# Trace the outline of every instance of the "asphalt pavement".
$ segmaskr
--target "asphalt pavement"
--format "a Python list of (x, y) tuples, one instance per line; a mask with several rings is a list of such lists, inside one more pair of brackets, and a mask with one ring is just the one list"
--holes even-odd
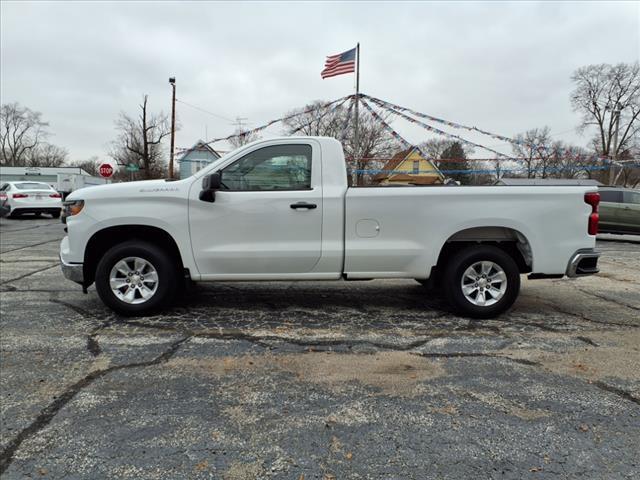
[(92, 287), (86, 295), (60, 273), (57, 252), (64, 228), (56, 219), (0, 219), (0, 475), (4, 478), (95, 478), (350, 479), (576, 478), (617, 479), (640, 477), (640, 243), (633, 237), (606, 238), (597, 243), (603, 252), (600, 275), (578, 279), (523, 281), (521, 296), (511, 311), (494, 320), (474, 321), (450, 314), (442, 300), (413, 281), (218, 283), (196, 285), (165, 315), (132, 319), (118, 317), (103, 306)]

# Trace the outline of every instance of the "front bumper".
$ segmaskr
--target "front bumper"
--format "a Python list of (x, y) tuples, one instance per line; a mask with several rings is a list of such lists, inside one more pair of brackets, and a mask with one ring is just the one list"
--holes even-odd
[(64, 277), (81, 285), (84, 285), (83, 264), (75, 264), (65, 263), (61, 256), (60, 257), (61, 267)]
[(566, 274), (569, 277), (576, 277), (590, 275), (598, 273), (599, 271), (597, 264), (599, 258), (601, 254), (600, 252), (594, 249), (581, 249), (574, 253), (569, 262), (567, 267)]

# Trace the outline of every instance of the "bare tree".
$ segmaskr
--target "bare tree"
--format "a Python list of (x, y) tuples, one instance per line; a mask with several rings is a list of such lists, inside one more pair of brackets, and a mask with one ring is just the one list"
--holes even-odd
[(170, 123), (168, 115), (162, 112), (155, 114), (148, 112), (148, 95), (143, 95), (143, 103), (139, 105), (141, 112), (139, 116), (135, 118), (121, 112), (116, 122), (116, 128), (119, 132), (117, 139), (112, 143), (109, 155), (120, 165), (136, 164), (143, 172), (143, 177), (148, 179), (161, 177), (165, 175), (165, 165), (163, 161), (162, 140), (170, 134)]
[[(362, 185), (374, 174), (366, 171), (381, 168), (394, 153), (401, 148), (400, 144), (390, 135), (380, 122), (376, 121), (367, 111), (361, 109), (359, 113), (359, 122), (358, 145), (356, 145), (354, 128), (355, 120), (354, 110), (341, 106), (326, 106), (325, 102), (317, 101), (299, 109), (288, 112), (287, 116), (299, 114), (283, 122), (286, 134), (296, 134), (332, 137), (342, 141), (344, 151), (348, 166), (354, 172), (353, 176), (355, 184)], [(386, 122), (390, 114), (379, 114)]]
[(446, 151), (451, 149), (455, 143), (461, 147), (465, 160), (474, 155), (475, 149), (469, 145), (463, 144), (457, 140), (440, 138), (432, 138), (419, 144), (419, 147), (424, 155), (431, 160), (440, 168), (446, 168), (447, 162), (440, 162), (440, 159), (444, 158), (443, 155)]
[(512, 144), (512, 150), (515, 156), (521, 160), (525, 170), (525, 174), (527, 178), (537, 178), (535, 177), (548, 178), (553, 170), (558, 158), (557, 154), (558, 150), (554, 150), (549, 127), (546, 126), (541, 128), (536, 128), (526, 131), (525, 133), (516, 135), (515, 139), (519, 144)]
[(555, 141), (551, 146), (551, 152), (552, 158), (551, 162), (552, 166), (549, 173), (549, 177), (562, 178), (593, 178), (599, 171), (594, 168), (600, 167), (600, 162), (597, 156), (585, 148), (566, 144), (560, 141)]
[[(607, 157), (615, 154), (619, 159), (625, 151), (630, 149), (632, 143), (636, 142), (640, 131), (640, 124), (638, 120), (640, 113), (640, 64), (637, 62), (632, 64), (621, 63), (616, 65), (602, 64), (585, 66), (576, 70), (571, 78), (574, 84), (574, 89), (571, 94), (571, 102), (574, 110), (582, 114), (582, 120), (581, 127), (583, 131), (589, 126), (595, 125), (598, 129), (596, 144), (596, 152)], [(612, 151), (614, 134), (617, 127), (619, 128), (618, 144), (616, 151)], [(620, 112), (619, 117), (619, 125), (616, 125), (616, 112)]]
[(33, 149), (29, 150), (24, 160), (24, 165), (32, 167), (58, 167), (63, 165), (67, 162), (68, 152), (66, 149), (49, 143), (41, 142)]
[(242, 146), (252, 142), (260, 139), (260, 137), (257, 133), (248, 131), (239, 127), (233, 132), (236, 136), (228, 140), (229, 144), (234, 148), (238, 148)]
[(46, 128), (49, 124), (41, 119), (42, 114), (26, 107), (22, 107), (19, 103), (12, 103), (8, 104), (3, 104), (0, 108), (0, 142), (1, 152), (0, 163), (9, 166), (24, 166), (27, 158), (30, 152), (38, 147), (38, 146), (48, 134)]
[(640, 165), (635, 161), (625, 161), (622, 163), (623, 167), (618, 174), (618, 183), (623, 185), (629, 188), (636, 188), (640, 187)]
[(97, 156), (93, 156), (86, 160), (70, 162), (70, 166), (72, 166), (80, 168), (89, 174), (93, 176), (98, 176), (99, 172), (99, 159)]

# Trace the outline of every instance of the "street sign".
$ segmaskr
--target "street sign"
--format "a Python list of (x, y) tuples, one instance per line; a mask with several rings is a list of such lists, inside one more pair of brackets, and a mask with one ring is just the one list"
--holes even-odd
[(113, 174), (113, 167), (109, 164), (105, 163), (100, 165), (99, 169), (99, 173), (101, 177), (106, 178), (110, 178)]
[(129, 164), (126, 166), (126, 170), (130, 172), (135, 172), (139, 171), (139, 166), (135, 164)]

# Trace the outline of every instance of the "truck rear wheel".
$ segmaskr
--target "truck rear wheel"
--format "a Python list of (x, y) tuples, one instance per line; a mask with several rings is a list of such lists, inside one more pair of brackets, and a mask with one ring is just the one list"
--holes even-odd
[(117, 245), (108, 250), (99, 262), (96, 270), (95, 281), (97, 292), (103, 302), (114, 311), (125, 316), (132, 316), (143, 315), (156, 312), (167, 306), (172, 298), (177, 286), (178, 273), (174, 264), (164, 250), (150, 243), (135, 240), (131, 240)]
[(446, 298), (455, 310), (462, 315), (474, 318), (492, 318), (505, 311), (512, 306), (518, 295), (520, 287), (520, 275), (518, 267), (514, 259), (502, 250), (496, 247), (488, 245), (479, 245), (464, 249), (453, 256), (447, 263), (443, 279)]

